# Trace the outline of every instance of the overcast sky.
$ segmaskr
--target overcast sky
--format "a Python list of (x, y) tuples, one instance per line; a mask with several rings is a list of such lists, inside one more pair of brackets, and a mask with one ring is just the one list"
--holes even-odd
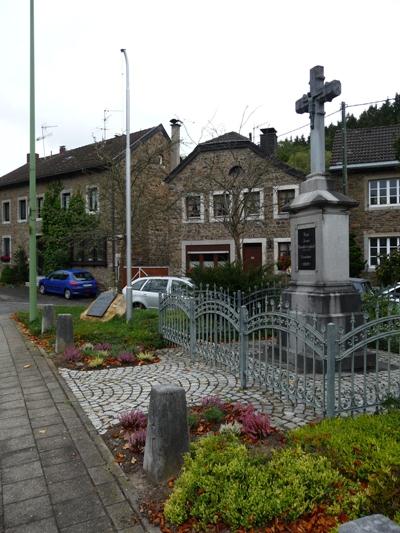
[[(308, 117), (295, 114), (294, 101), (308, 90), (309, 69), (316, 64), (325, 66), (326, 80), (339, 79), (342, 83), (342, 96), (326, 106), (327, 114), (339, 108), (341, 100), (352, 104), (384, 99), (400, 91), (400, 70), (398, 66), (400, 0), (338, 0), (330, 2), (318, 0), (204, 0), (197, 2), (190, 0), (35, 0), (36, 30), (36, 136), (42, 136), (41, 125), (58, 127), (46, 129), (45, 154), (56, 153), (61, 145), (74, 148), (102, 139), (104, 110), (108, 108), (107, 138), (124, 130), (125, 70), (121, 48), (127, 48), (131, 70), (131, 130), (143, 129), (162, 123), (169, 133), (169, 118), (182, 119), (186, 154), (198, 142), (227, 131), (235, 130), (247, 135), (260, 125), (276, 127), (279, 135), (307, 123)], [(2, 73), (0, 87), (0, 176), (25, 163), (29, 145), (29, 0), (0, 0), (0, 64)], [(36, 151), (43, 157), (43, 142), (37, 141)], [(363, 108), (355, 108), (354, 112), (359, 115)], [(338, 120), (339, 113), (327, 120)], [(307, 128), (298, 133), (309, 134)]]

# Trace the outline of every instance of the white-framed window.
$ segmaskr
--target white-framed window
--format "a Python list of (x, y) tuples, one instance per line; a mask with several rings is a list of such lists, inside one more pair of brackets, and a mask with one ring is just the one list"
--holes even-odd
[(204, 199), (202, 194), (189, 193), (182, 200), (183, 218), (183, 222), (187, 223), (194, 222), (204, 222)]
[(400, 178), (390, 178), (392, 179), (370, 180), (368, 183), (368, 206), (371, 207), (387, 206), (400, 207)]
[(22, 198), (18, 198), (18, 202), (17, 207), (18, 211), (17, 214), (17, 218), (18, 222), (26, 222), (28, 213), (27, 212), (27, 198), (25, 197), (20, 197)]
[(247, 220), (259, 220), (263, 218), (264, 212), (263, 205), (264, 207), (264, 194), (263, 189), (259, 188), (253, 188), (249, 189), (244, 189), (242, 192), (242, 197), (241, 199), (243, 207), (243, 217)]
[(232, 198), (230, 193), (226, 191), (216, 191), (210, 194), (210, 222), (220, 221), (225, 219), (230, 216)]
[(400, 249), (400, 236), (378, 236), (374, 237), (368, 237), (368, 266), (373, 269), (379, 264), (379, 256), (384, 255), (388, 255), (395, 250)]
[(9, 262), (11, 258), (11, 236), (4, 236), (2, 237), (1, 246), (1, 260), (4, 262)]
[(86, 190), (86, 205), (88, 213), (98, 213), (99, 209), (99, 190), (97, 186), (88, 186)]
[(283, 211), (283, 207), (287, 204), (291, 202), (299, 193), (299, 185), (295, 184), (290, 184), (286, 185), (277, 186), (273, 187), (273, 215), (275, 219), (282, 218), (288, 218), (289, 215), (288, 212)]
[(71, 191), (69, 190), (64, 190), (60, 192), (61, 207), (64, 209), (68, 209), (71, 198)]
[(4, 200), (6, 201), (2, 201), (2, 223), (5, 224), (9, 224), (11, 221), (11, 201), (9, 200)]
[(291, 238), (274, 238), (274, 268), (276, 272), (286, 272), (291, 264)]
[(44, 196), (43, 194), (37, 196), (37, 205), (36, 220), (41, 220), (42, 218), (42, 211), (44, 203)]

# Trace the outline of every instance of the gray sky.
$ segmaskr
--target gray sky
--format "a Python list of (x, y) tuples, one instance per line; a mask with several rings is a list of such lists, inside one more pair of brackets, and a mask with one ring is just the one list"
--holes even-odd
[[(185, 152), (189, 151), (198, 142), (227, 131), (236, 130), (246, 135), (259, 125), (275, 127), (280, 134), (307, 123), (307, 116), (295, 114), (294, 103), (308, 89), (309, 69), (316, 64), (324, 65), (326, 80), (339, 79), (342, 83), (342, 96), (326, 106), (327, 114), (339, 109), (341, 99), (350, 104), (367, 102), (393, 96), (400, 91), (400, 73), (398, 66), (400, 4), (399, 0), (338, 0), (331, 2), (320, 0), (204, 0), (197, 2), (190, 0), (36, 0), (36, 136), (42, 136), (41, 125), (58, 125), (45, 140), (46, 155), (57, 152), (60, 144), (72, 148), (93, 142), (93, 136), (101, 140), (104, 109), (123, 110), (125, 98), (124, 62), (120, 49), (127, 48), (131, 69), (131, 130), (137, 130), (163, 123), (169, 133), (169, 118), (179, 118), (184, 122)], [(0, 0), (0, 62), (2, 73), (0, 88), (0, 176), (25, 163), (29, 145), (29, 0)], [(107, 121), (108, 137), (124, 130), (124, 114), (114, 110)], [(41, 140), (35, 149), (42, 157), (43, 145)], [(337, 122), (339, 114), (328, 119)], [(352, 110), (358, 115), (363, 107)], [(298, 133), (309, 134), (307, 128)]]

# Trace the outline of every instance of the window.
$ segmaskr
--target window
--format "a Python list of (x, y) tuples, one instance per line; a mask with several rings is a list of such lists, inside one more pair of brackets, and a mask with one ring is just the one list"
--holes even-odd
[(26, 222), (27, 218), (27, 199), (25, 198), (19, 198), (18, 201), (18, 222)]
[(291, 257), (290, 253), (291, 247), (291, 243), (289, 242), (278, 242), (278, 254), (277, 267), (279, 271), (285, 271), (290, 267), (291, 261)]
[(216, 192), (212, 194), (211, 201), (211, 211), (213, 220), (220, 220), (225, 218), (229, 215), (230, 211), (231, 203), (231, 197), (229, 193), (225, 192)]
[(8, 200), (2, 202), (2, 222), (3, 224), (10, 223), (11, 221), (11, 216), (10, 201)]
[(230, 256), (229, 252), (204, 252), (196, 253), (188, 252), (187, 267), (188, 271), (194, 268), (199, 266), (203, 268), (210, 267), (214, 267), (220, 265), (226, 264), (230, 260)]
[(184, 212), (183, 222), (204, 222), (204, 204), (202, 195), (198, 194), (190, 194), (183, 199), (184, 203), (183, 208)]
[(99, 200), (98, 187), (92, 186), (87, 188), (87, 209), (89, 213), (97, 213), (99, 209)]
[(263, 214), (263, 208), (262, 210), (263, 200), (263, 193), (261, 189), (247, 190), (249, 189), (243, 191), (242, 196), (243, 208), (243, 212), (245, 219), (261, 219)]
[(144, 291), (158, 293), (167, 291), (168, 279), (150, 279), (144, 288)]
[(38, 196), (37, 197), (37, 209), (36, 218), (37, 220), (41, 220), (42, 218), (42, 210), (44, 202), (44, 196), (42, 195)]
[(400, 179), (396, 179), (380, 180), (373, 180), (369, 181), (369, 206), (400, 206)]
[(86, 265), (107, 266), (106, 239), (97, 239), (93, 240), (90, 240), (74, 243), (71, 252), (72, 257), (71, 262), (75, 265)]
[(62, 191), (61, 194), (61, 207), (64, 209), (68, 209), (71, 197), (71, 192), (69, 191)]
[(379, 263), (379, 255), (390, 255), (391, 252), (400, 248), (400, 236), (393, 236), (391, 237), (375, 237), (369, 238), (369, 260), (368, 262), (370, 267), (376, 267)]
[(140, 290), (146, 282), (147, 280), (148, 282), (147, 278), (140, 278), (142, 279), (135, 280), (135, 281), (131, 283), (133, 291), (134, 290)]
[(9, 261), (11, 257), (11, 237), (9, 236), (3, 236), (2, 239), (1, 260), (5, 262)]
[(291, 202), (299, 193), (299, 185), (284, 185), (282, 186), (278, 186), (273, 188), (273, 202), (274, 218), (288, 218), (289, 214), (285, 211), (283, 211), (284, 206)]

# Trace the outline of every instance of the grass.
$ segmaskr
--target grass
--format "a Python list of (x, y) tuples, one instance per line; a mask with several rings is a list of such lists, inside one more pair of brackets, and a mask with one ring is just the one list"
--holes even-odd
[[(164, 346), (164, 342), (158, 331), (158, 310), (134, 310), (132, 324), (127, 324), (124, 318), (116, 317), (107, 322), (80, 320), (80, 316), (86, 306), (55, 306), (55, 315), (68, 313), (72, 315), (73, 320), (74, 336), (75, 342), (110, 343), (113, 345), (126, 346), (138, 345), (144, 350), (160, 348)], [(41, 336), (41, 314), (39, 311), (39, 318), (32, 322), (29, 322), (29, 314), (26, 312), (17, 312), (18, 319), (27, 326), (32, 334), (40, 338)], [(50, 332), (50, 343), (53, 343), (55, 336), (55, 331)], [(45, 336), (49, 338), (49, 332)]]

